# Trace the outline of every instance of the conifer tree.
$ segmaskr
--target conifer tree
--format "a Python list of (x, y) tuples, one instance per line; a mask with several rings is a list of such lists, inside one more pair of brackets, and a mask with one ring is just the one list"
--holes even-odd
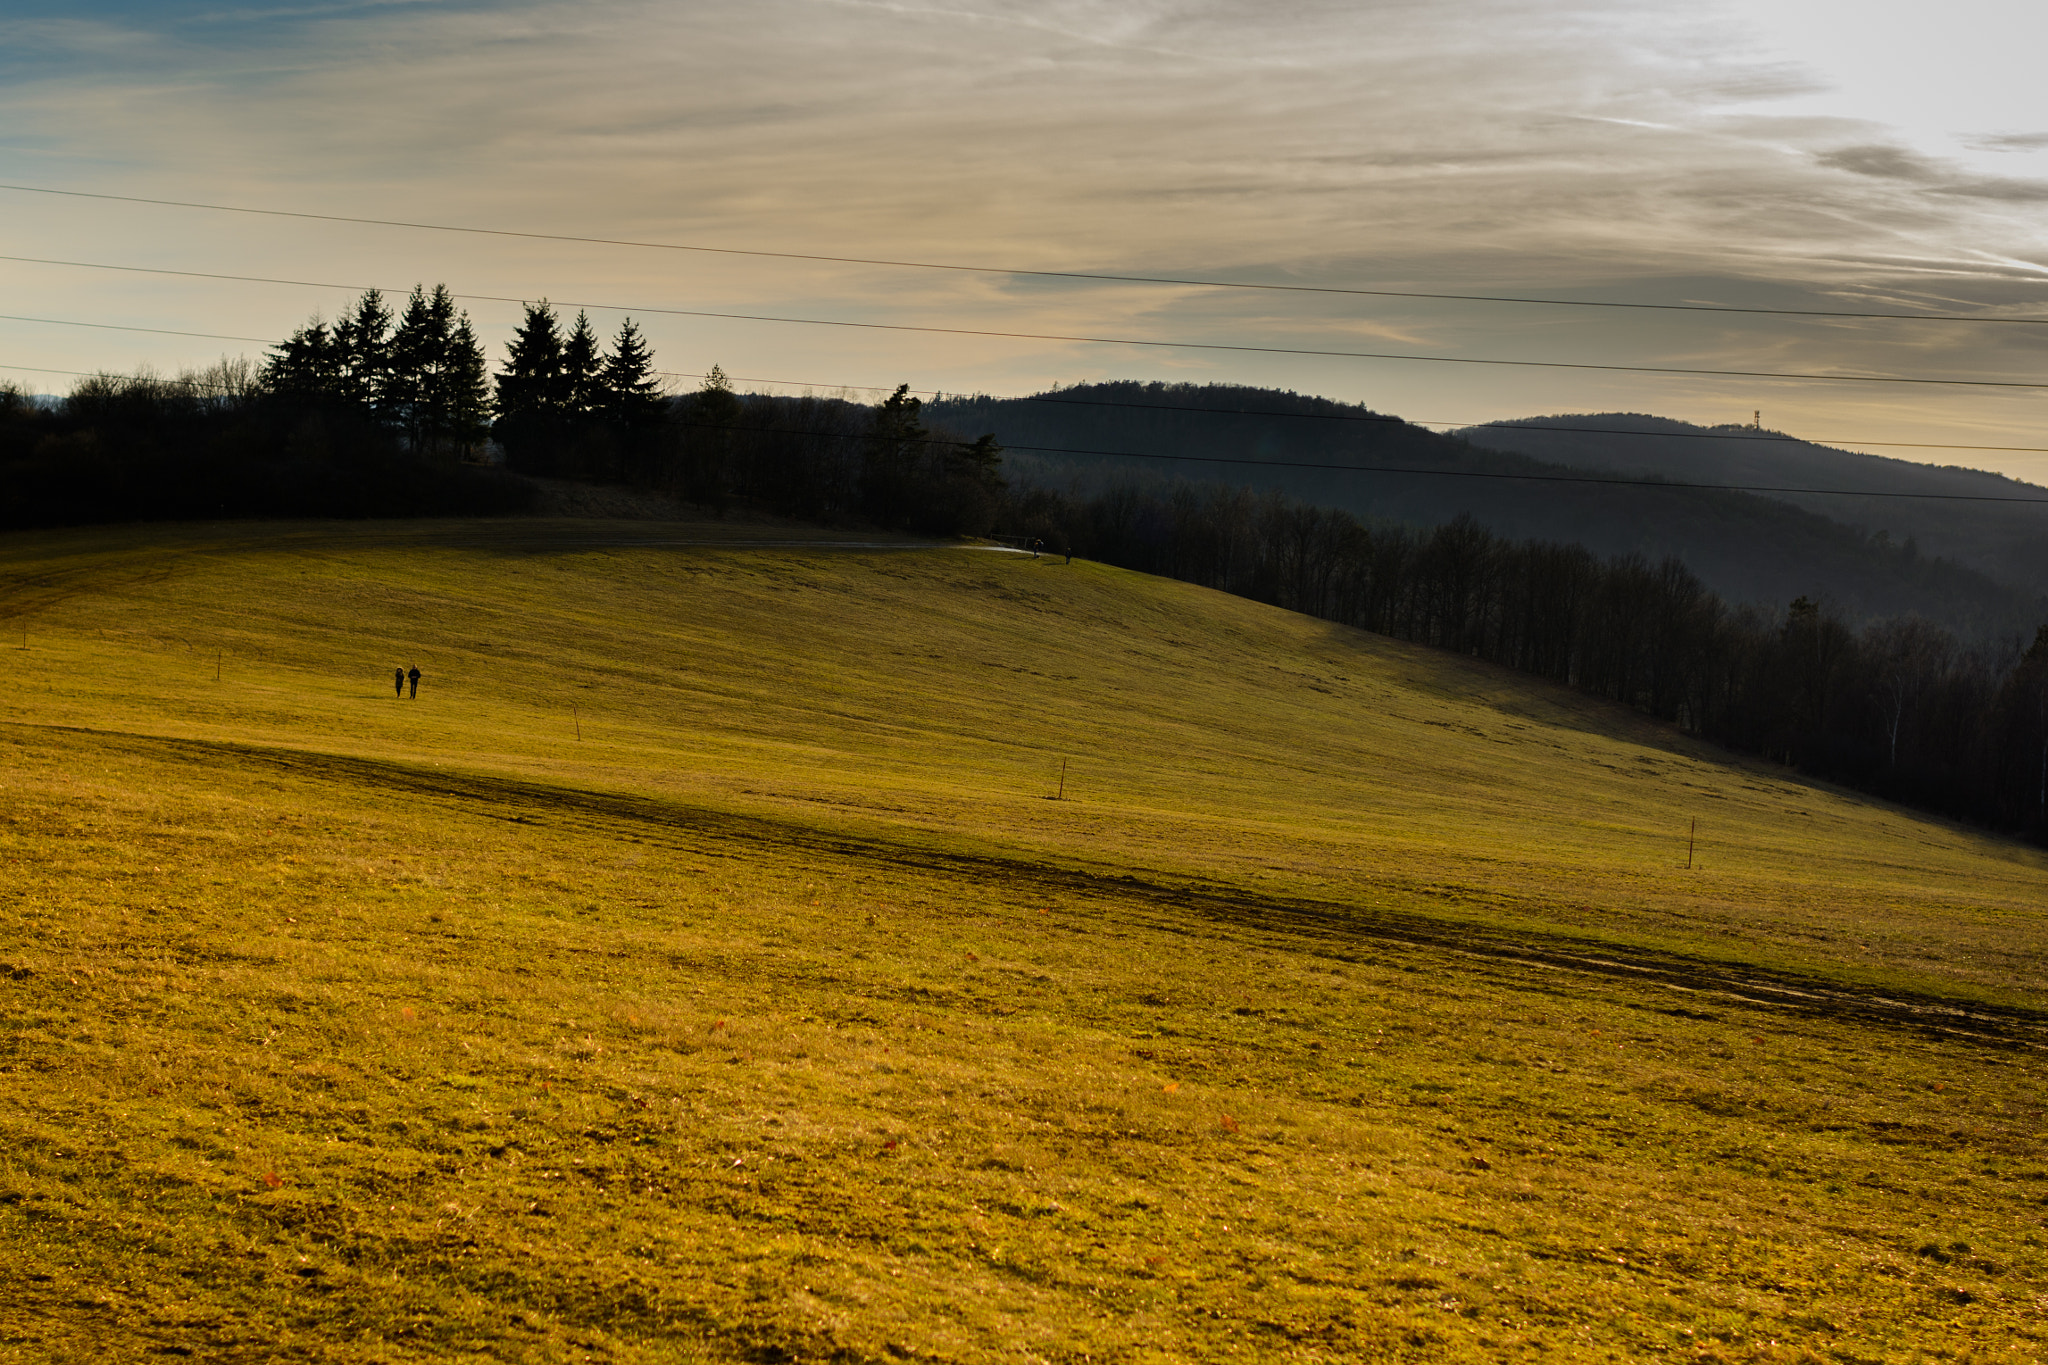
[(907, 384), (899, 386), (891, 396), (876, 408), (870, 432), (862, 453), (861, 490), (864, 511), (881, 525), (894, 526), (902, 513), (916, 469), (926, 451), (929, 435), (921, 419), (922, 401), (910, 395)]
[(378, 290), (370, 289), (361, 296), (353, 312), (342, 315), (334, 325), (333, 338), (337, 353), (337, 393), (343, 400), (367, 412), (375, 408), (381, 400), (383, 385), (389, 366), (389, 333), (393, 319)]
[(481, 444), (488, 432), (491, 407), (491, 389), (484, 350), (465, 311), (459, 314), (450, 339), (446, 386), (445, 428), (447, 436), (462, 450)]
[(680, 433), (683, 456), (676, 473), (682, 494), (693, 502), (713, 508), (722, 515), (737, 480), (744, 478), (744, 471), (736, 468), (733, 426), (737, 424), (743, 407), (721, 367), (714, 364), (700, 387), (681, 407)]
[(323, 324), (316, 320), (275, 346), (262, 371), (263, 386), (272, 394), (301, 403), (331, 402), (337, 395), (340, 376), (340, 350), (335, 335)]
[(1003, 449), (996, 441), (994, 433), (985, 433), (970, 445), (959, 448), (959, 459), (978, 477), (1001, 485), (1000, 468)]
[(388, 367), (377, 404), (380, 415), (406, 433), (415, 451), (420, 450), (432, 374), (445, 347), (435, 333), (434, 313), (424, 288), (416, 283), (391, 337), (388, 350)]
[(629, 317), (623, 323), (610, 353), (605, 359), (598, 383), (602, 414), (608, 420), (629, 429), (645, 428), (659, 421), (663, 406), (659, 381), (654, 371), (652, 353), (633, 321)]
[(507, 418), (526, 414), (555, 416), (564, 405), (563, 341), (557, 315), (545, 300), (527, 304), (522, 322), (507, 346), (508, 362), (496, 381), (498, 411)]
[(602, 361), (599, 341), (585, 313), (579, 311), (576, 321), (562, 347), (562, 383), (561, 412), (572, 419), (587, 418), (596, 414), (601, 406), (600, 378)]
[(731, 383), (718, 364), (714, 364), (697, 393), (693, 397), (691, 419), (694, 426), (723, 427), (732, 425), (738, 418), (741, 403), (731, 388)]
[[(431, 294), (416, 284), (389, 344), (389, 366), (379, 405), (381, 415), (405, 432), (413, 450), (424, 454), (464, 438), (462, 421), (479, 422), (488, 397), (479, 346), (465, 316), (461, 320), (462, 339), (458, 340), (458, 311), (446, 286), (438, 284)], [(458, 409), (471, 415), (458, 420)]]

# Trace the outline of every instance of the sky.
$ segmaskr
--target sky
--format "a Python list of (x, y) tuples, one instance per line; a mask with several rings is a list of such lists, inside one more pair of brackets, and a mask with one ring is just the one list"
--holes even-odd
[[(2035, 65), (2048, 45), (2048, 6), (2011, 0), (1583, 0), (944, 0), (931, 4), (861, 0), (191, 3), (10, 2), (0, 8), (0, 184), (1, 263), (0, 378), (61, 393), (74, 371), (186, 368), (245, 353), (347, 306), (357, 290), (446, 282), (498, 359), (526, 298), (584, 307), (606, 335), (632, 315), (682, 388), (715, 363), (747, 385), (1013, 394), (1106, 377), (1275, 385), (1445, 426), (1563, 412), (1640, 411), (1705, 423), (1751, 421), (1837, 445), (2048, 480), (2048, 453), (1960, 446), (2048, 446), (2048, 386), (2048, 355), (2048, 311), (2048, 112)], [(1521, 298), (1967, 316), (1964, 322), (1805, 318), (1045, 279), (1019, 269)], [(633, 246), (328, 222), (42, 193), (53, 190), (667, 245)], [(1645, 373), (1479, 363), (1510, 361), (1973, 381), (1923, 385)], [(995, 267), (956, 272), (672, 249), (695, 247)], [(1204, 349), (1188, 344), (1418, 357), (1387, 359)], [(855, 327), (681, 315), (691, 311), (871, 324)], [(978, 331), (1180, 344), (1142, 346), (973, 334)]]

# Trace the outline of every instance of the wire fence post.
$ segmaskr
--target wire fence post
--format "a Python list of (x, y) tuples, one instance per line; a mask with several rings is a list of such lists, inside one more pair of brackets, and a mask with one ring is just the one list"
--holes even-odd
[(1686, 869), (1692, 870), (1694, 863), (1694, 851), (1697, 828), (1697, 817), (1693, 817), (1690, 825), (1688, 839), (1688, 851)]

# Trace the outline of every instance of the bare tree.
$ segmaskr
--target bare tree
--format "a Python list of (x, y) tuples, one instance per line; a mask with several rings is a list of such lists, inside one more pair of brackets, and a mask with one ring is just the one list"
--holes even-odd
[(1958, 644), (1949, 632), (1915, 615), (1878, 622), (1865, 631), (1862, 644), (1870, 663), (1870, 676), (1888, 746), (1888, 766), (1897, 768), (1900, 736), (1910, 713), (1916, 708), (1931, 686), (1950, 669)]

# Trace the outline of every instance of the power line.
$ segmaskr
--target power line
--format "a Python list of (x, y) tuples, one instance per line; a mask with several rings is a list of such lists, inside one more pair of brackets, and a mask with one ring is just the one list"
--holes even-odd
[(130, 325), (108, 324), (74, 320), (0, 314), (0, 320), (105, 330), (117, 330), (200, 338), (251, 342), (266, 345), (277, 345), (276, 341), (266, 338)]
[(151, 382), (208, 389), (225, 394), (246, 392), (245, 388), (202, 379), (189, 373), (169, 379), (161, 379), (151, 376), (117, 374), (107, 370), (85, 371), (0, 363), (0, 370), (121, 381), (147, 377)]
[[(559, 306), (643, 315), (677, 316), (953, 336), (967, 336), (1217, 352), (1404, 362), (1759, 379), (1777, 381), (1891, 384), (2022, 390), (2048, 390), (2048, 382), (1710, 369), (1694, 367), (1638, 366), (1576, 362), (1377, 353), (1318, 348), (1126, 338), (780, 316), (706, 310), (565, 301)], [(0, 255), (0, 260), (71, 267), (331, 289), (355, 289), (359, 286), (211, 272), (186, 271)], [(460, 300), (523, 304), (530, 300), (477, 294), (453, 294)]]
[[(1666, 439), (1754, 440), (1813, 445), (1836, 441), (1844, 445), (1863, 445), (1900, 448), (2048, 454), (2048, 447), (2030, 447), (1792, 437), (1778, 434), (1734, 435), (1711, 432), (1656, 432), (1504, 422), (1462, 422), (1439, 419), (1410, 419), (1374, 413), (1323, 413), (1268, 409), (1225, 409), (1197, 406), (1061, 398), (1048, 395), (1028, 395), (1010, 398), (980, 394), (963, 397), (960, 401), (1023, 402), (1219, 415), (1267, 416), (1299, 419), (1381, 423), (1422, 427), (1445, 426), (1469, 430), (1489, 428), (1601, 435), (1651, 436)], [(0, 314), (0, 320), (250, 342), (273, 346), (280, 344), (276, 339), (172, 329)], [(737, 377), (742, 382), (887, 392), (892, 386), (817, 385), (802, 381)], [(36, 367), (0, 366), (1, 368), (81, 375), (89, 372), (41, 370)], [(708, 377), (684, 372), (655, 371), (663, 376), (682, 378)]]
[[(1196, 406), (1058, 398), (1046, 395), (1005, 396), (977, 394), (962, 397), (959, 401), (1024, 402), (1217, 415), (1256, 416), (1410, 425), (1425, 428), (1440, 426), (1463, 430), (1500, 429), (1620, 436), (1649, 436), (1667, 439), (1748, 440), (1810, 445), (1834, 443), (1899, 448), (2028, 453), (2048, 453), (2048, 447), (1885, 441), (1844, 438), (1803, 438), (1780, 434), (1743, 435), (1714, 432), (1663, 432), (1494, 421), (1404, 418), (1374, 413), (1318, 413), (1274, 409), (1220, 408)], [(277, 339), (172, 329), (0, 314), (0, 320), (250, 342), (273, 346), (281, 344)], [(732, 376), (740, 382), (861, 391), (890, 391), (894, 386), (819, 385), (810, 382)], [(654, 371), (662, 376), (700, 379), (708, 376), (686, 372)], [(50, 370), (41, 372), (84, 375), (92, 372)], [(35, 370), (39, 367), (0, 366), (0, 368)], [(935, 395), (942, 391), (920, 390)]]
[(1095, 282), (1141, 284), (1290, 293), (1561, 307), (1923, 322), (2048, 325), (2048, 318), (1773, 308), (1707, 304), (1625, 302), (1417, 291), (1036, 269), (778, 251), (465, 226), (197, 202), (0, 183), (0, 190), (257, 216), (590, 245), (975, 274), (989, 274)]
[[(1489, 428), (1613, 436), (1645, 436), (1667, 439), (1745, 440), (1807, 445), (1862, 445), (1895, 448), (2020, 453), (2048, 453), (2048, 447), (1885, 441), (1844, 438), (1803, 438), (1780, 434), (1741, 435), (1712, 432), (1666, 432), (1493, 421), (1477, 422), (1446, 419), (1414, 419), (1374, 413), (1317, 413), (1270, 409), (1229, 408), (1060, 398), (1049, 395), (1002, 396), (980, 394), (963, 396), (960, 401), (1019, 402), (1232, 416), (1257, 416), (1402, 425), (1424, 428), (1440, 426), (1469, 430)], [(276, 339), (0, 314), (0, 320), (253, 342), (266, 345), (281, 345)], [(729, 376), (741, 382), (836, 390), (887, 392), (897, 386), (823, 385), (808, 381)], [(103, 373), (0, 364), (0, 369), (83, 376)], [(702, 379), (709, 376), (689, 372), (654, 371), (666, 377)], [(917, 392), (939, 394), (936, 389)]]

